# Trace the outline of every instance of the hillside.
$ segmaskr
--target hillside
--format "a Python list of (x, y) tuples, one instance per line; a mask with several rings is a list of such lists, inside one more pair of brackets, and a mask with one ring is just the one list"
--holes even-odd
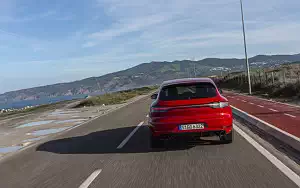
[[(159, 84), (165, 80), (178, 78), (198, 76), (206, 76), (218, 74), (223, 74), (227, 72), (244, 70), (245, 64), (245, 59), (230, 59), (206, 58), (206, 59), (195, 61), (186, 60), (169, 62), (156, 62), (144, 63), (128, 69), (121, 71), (104, 75), (99, 77), (92, 77), (81, 80), (68, 83), (62, 83), (9, 92), (0, 95), (0, 103), (11, 101), (26, 100), (47, 97), (51, 97), (82, 94), (100, 94), (150, 85)], [(300, 54), (296, 54), (294, 55), (272, 55), (268, 56), (264, 55), (260, 55), (250, 58), (249, 61), (252, 68), (263, 67), (272, 67), (284, 63), (300, 61)]]

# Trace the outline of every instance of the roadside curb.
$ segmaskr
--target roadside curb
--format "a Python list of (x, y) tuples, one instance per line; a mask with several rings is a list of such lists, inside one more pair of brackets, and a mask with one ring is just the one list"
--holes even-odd
[(300, 138), (299, 138), (276, 127), (268, 123), (237, 108), (233, 106), (231, 106), (232, 108), (233, 115), (238, 117), (245, 121), (251, 125), (256, 127), (270, 135), (274, 136), (275, 138), (294, 149), (300, 152)]

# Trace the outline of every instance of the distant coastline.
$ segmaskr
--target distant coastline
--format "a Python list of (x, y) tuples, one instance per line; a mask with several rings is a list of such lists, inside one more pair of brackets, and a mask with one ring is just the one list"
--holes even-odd
[(84, 94), (80, 94), (80, 95), (67, 96), (63, 96), (53, 97), (43, 98), (32, 100), (26, 100), (16, 101), (4, 103), (0, 103), (0, 110), (3, 109), (18, 109), (23, 108), (27, 106), (37, 106), (41, 105), (54, 103), (64, 101), (78, 99), (83, 99), (87, 97), (89, 95)]

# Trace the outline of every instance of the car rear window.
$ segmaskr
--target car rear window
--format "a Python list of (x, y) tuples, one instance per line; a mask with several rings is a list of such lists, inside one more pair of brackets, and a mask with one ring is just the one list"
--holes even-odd
[(181, 84), (171, 85), (163, 87), (160, 93), (159, 98), (161, 100), (167, 101), (174, 100), (186, 100), (190, 99), (207, 98), (215, 97), (218, 94), (214, 85), (210, 83), (194, 83), (192, 84)]

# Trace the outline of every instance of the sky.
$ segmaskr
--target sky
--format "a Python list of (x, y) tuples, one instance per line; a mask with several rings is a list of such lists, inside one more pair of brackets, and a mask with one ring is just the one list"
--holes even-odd
[[(209, 57), (232, 58), (242, 58), (244, 55), (240, 8), (239, 0), (50, 0), (0, 0), (0, 93), (20, 89), (62, 82), (67, 82), (126, 69), (141, 63), (156, 61), (169, 61), (187, 59), (201, 59)], [(300, 10), (300, 0), (243, 0), (248, 51), (250, 56), (261, 54), (295, 54), (300, 52)]]

